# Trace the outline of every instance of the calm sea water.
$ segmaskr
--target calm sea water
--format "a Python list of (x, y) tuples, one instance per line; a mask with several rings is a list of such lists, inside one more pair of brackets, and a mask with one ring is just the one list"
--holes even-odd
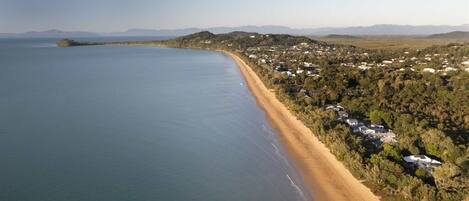
[(55, 47), (53, 39), (0, 39), (0, 201), (23, 201), (36, 200), (71, 201), (98, 200), (102, 201), (155, 200), (181, 201), (192, 200), (208, 201), (215, 200), (289, 201), (311, 199), (309, 192), (305, 190), (302, 180), (294, 170), (279, 142), (277, 134), (270, 126), (263, 112), (256, 104), (234, 62), (223, 54), (213, 52), (149, 47), (107, 46), (64, 48)]

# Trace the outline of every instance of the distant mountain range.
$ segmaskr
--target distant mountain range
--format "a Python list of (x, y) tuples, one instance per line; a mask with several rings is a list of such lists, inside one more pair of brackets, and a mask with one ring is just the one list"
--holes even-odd
[(148, 29), (130, 29), (123, 32), (103, 33), (81, 32), (79, 31), (69, 32), (58, 30), (37, 31), (22, 33), (0, 33), (0, 38), (43, 38), (47, 37), (52, 38), (74, 38), (89, 37), (112, 36), (181, 36), (203, 31), (209, 31), (216, 34), (234, 32), (232, 31), (254, 32), (268, 34), (314, 35), (322, 36), (327, 35), (398, 35), (419, 35), (426, 36), (436, 34), (459, 31), (465, 32), (469, 32), (469, 24), (467, 24), (456, 26), (444, 25), (438, 26), (428, 25), (422, 26), (400, 25), (387, 25), (380, 25), (353, 27), (333, 28), (316, 28), (296, 29), (283, 26), (251, 26), (229, 27), (196, 28), (176, 29), (162, 29), (158, 30)]
[(454, 31), (454, 32), (445, 33), (441, 34), (436, 34), (428, 36), (427, 38), (444, 39), (468, 39), (469, 41), (469, 32), (458, 31)]
[(102, 35), (96, 33), (86, 32), (77, 31), (69, 32), (53, 29), (52, 30), (42, 31), (34, 31), (22, 33), (0, 33), (0, 38), (56, 38), (75, 37), (98, 37)]

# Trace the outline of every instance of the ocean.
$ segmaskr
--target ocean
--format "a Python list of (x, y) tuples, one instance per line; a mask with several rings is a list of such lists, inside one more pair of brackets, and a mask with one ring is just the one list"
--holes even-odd
[[(262, 110), (258, 107), (234, 61), (223, 53), (197, 50), (161, 48), (145, 46), (95, 46), (60, 48), (55, 45), (56, 39), (0, 39), (0, 201), (27, 201), (31, 200), (52, 201), (82, 201), (86, 200), (115, 201), (126, 200), (199, 201), (279, 201), (312, 200), (311, 195), (279, 141), (278, 133), (271, 126)], [(124, 40), (123, 37), (99, 40)]]

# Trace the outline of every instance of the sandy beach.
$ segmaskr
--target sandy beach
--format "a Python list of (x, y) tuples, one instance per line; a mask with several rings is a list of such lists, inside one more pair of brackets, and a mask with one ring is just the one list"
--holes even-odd
[(224, 52), (228, 55), (233, 58), (238, 65), (247, 83), (250, 90), (257, 100), (258, 104), (263, 108), (272, 124), (280, 133), (280, 138), (311, 191), (315, 200), (321, 200), (343, 201), (347, 200), (356, 201), (367, 201), (380, 200), (371, 191), (351, 174), (342, 163), (338, 161), (325, 145), (318, 140), (309, 128), (308, 128), (289, 111), (263, 83), (253, 70), (242, 60), (237, 56), (228, 52)]

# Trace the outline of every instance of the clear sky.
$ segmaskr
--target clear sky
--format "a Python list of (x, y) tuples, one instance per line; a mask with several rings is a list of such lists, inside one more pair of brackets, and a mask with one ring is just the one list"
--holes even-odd
[(146, 28), (153, 29), (199, 27), (254, 25), (283, 25), (298, 28), (353, 26), (362, 26), (377, 24), (441, 25), (443, 24), (452, 25), (469, 24), (469, 0), (0, 0), (0, 32), (19, 32), (35, 30), (58, 29), (70, 31), (76, 30), (102, 32), (122, 31), (132, 28)]

